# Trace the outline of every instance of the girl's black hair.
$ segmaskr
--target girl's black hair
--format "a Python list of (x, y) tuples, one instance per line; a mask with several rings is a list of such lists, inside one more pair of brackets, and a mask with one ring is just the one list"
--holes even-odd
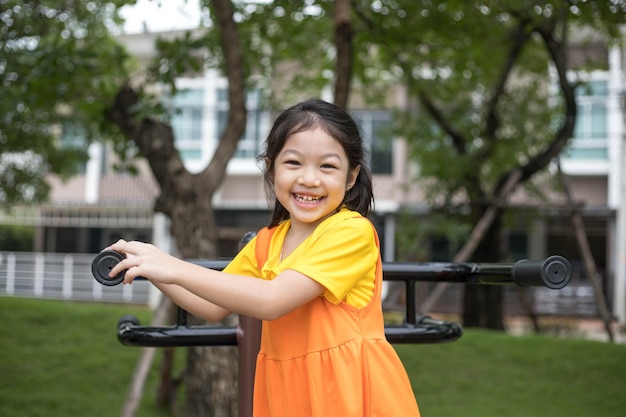
[(258, 161), (264, 163), (264, 178), (269, 196), (274, 200), (274, 209), (269, 227), (277, 226), (281, 221), (289, 219), (289, 213), (276, 198), (273, 190), (274, 180), (274, 165), (277, 156), (282, 149), (286, 141), (291, 135), (317, 127), (321, 128), (342, 146), (348, 158), (350, 171), (360, 165), (360, 170), (353, 186), (347, 191), (343, 201), (338, 210), (343, 206), (367, 216), (374, 201), (371, 172), (366, 162), (366, 156), (362, 138), (358, 127), (352, 117), (345, 111), (339, 107), (319, 99), (310, 99), (292, 106), (278, 116), (266, 140), (264, 152), (258, 157)]

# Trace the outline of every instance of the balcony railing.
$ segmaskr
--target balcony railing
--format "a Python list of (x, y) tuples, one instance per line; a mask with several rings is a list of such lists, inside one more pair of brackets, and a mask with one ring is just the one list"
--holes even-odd
[(91, 270), (91, 263), (96, 254), (73, 254), (22, 252), (0, 252), (0, 295), (4, 295), (63, 300), (92, 301), (118, 303), (148, 304), (150, 300), (151, 286), (147, 281), (139, 281), (132, 285), (123, 285), (113, 288), (105, 288), (94, 280)]

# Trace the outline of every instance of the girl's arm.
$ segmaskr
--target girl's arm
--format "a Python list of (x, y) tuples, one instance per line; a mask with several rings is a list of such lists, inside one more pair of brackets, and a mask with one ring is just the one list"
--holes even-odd
[(222, 320), (232, 312), (230, 311), (199, 297), (182, 287), (172, 284), (165, 284), (156, 282), (152, 282), (160, 291), (177, 305), (186, 310), (186, 311), (207, 321), (216, 322)]
[(126, 269), (124, 283), (130, 283), (138, 276), (144, 277), (152, 282), (177, 304), (191, 313), (208, 320), (224, 318), (220, 315), (231, 311), (264, 320), (271, 320), (282, 316), (322, 294), (324, 289), (321, 285), (301, 273), (291, 270), (285, 271), (272, 280), (267, 280), (230, 274), (205, 268), (176, 258), (161, 251), (152, 245), (139, 242), (128, 242), (121, 240), (107, 248), (125, 253), (127, 257), (116, 265), (109, 274), (114, 276)]

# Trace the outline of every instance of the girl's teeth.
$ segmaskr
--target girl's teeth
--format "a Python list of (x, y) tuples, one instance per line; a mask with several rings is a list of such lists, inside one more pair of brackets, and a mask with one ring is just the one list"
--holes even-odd
[(299, 200), (303, 201), (310, 202), (316, 201), (320, 199), (320, 197), (307, 196), (301, 195), (297, 195), (296, 193), (296, 198)]

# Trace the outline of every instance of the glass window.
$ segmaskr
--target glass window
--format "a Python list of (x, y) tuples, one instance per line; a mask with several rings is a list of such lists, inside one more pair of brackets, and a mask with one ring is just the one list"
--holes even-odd
[[(75, 123), (71, 122), (67, 122), (62, 124), (61, 135), (61, 147), (68, 149), (86, 149), (87, 140), (85, 131)], [(77, 172), (83, 174), (86, 172), (86, 167), (87, 162), (77, 162)]]
[[(265, 133), (262, 128), (262, 124), (264, 115), (268, 115), (268, 112), (261, 109), (260, 94), (257, 90), (253, 90), (247, 93), (246, 101), (247, 105), (247, 120), (246, 129), (243, 136), (239, 141), (237, 149), (234, 158), (245, 159), (255, 159), (260, 153)], [(228, 116), (228, 96), (227, 89), (224, 88), (217, 91), (218, 104), (217, 117), (217, 137), (220, 137), (226, 125)]]
[(391, 135), (392, 122), (391, 117), (391, 112), (387, 111), (357, 111), (352, 113), (352, 115), (362, 131), (366, 145), (369, 149), (370, 153), (370, 167), (373, 174), (392, 174), (393, 166)]
[(514, 262), (515, 261), (528, 258), (528, 235), (524, 232), (511, 232), (508, 239), (509, 242), (510, 254)]
[(606, 139), (608, 135), (607, 128), (607, 108), (605, 103), (592, 103), (589, 113), (590, 123), (590, 135), (592, 139)]
[(171, 100), (171, 124), (174, 134), (176, 146), (180, 153), (182, 158), (186, 160), (191, 159), (200, 159), (202, 154), (202, 128), (204, 113), (203, 111), (204, 89), (186, 89), (178, 92)]
[(566, 153), (567, 157), (575, 159), (608, 159), (608, 126), (607, 105), (608, 85), (605, 80), (595, 80), (579, 88), (576, 93), (576, 98), (578, 111), (576, 123), (571, 144)]
[(592, 95), (596, 96), (600, 96), (604, 97), (608, 96), (608, 85), (607, 81), (603, 80), (595, 80), (588, 83), (592, 92)]
[(71, 122), (67, 122), (62, 125), (61, 143), (63, 147), (72, 148), (81, 148), (85, 147), (86, 142), (85, 133), (76, 123)]
[(220, 103), (228, 103), (228, 92), (227, 88), (219, 88), (217, 91), (217, 101)]
[(178, 93), (172, 100), (173, 108), (171, 123), (174, 130), (175, 138), (177, 142), (192, 141), (201, 141), (202, 137), (203, 101), (203, 89), (196, 89), (194, 90), (185, 90)]

